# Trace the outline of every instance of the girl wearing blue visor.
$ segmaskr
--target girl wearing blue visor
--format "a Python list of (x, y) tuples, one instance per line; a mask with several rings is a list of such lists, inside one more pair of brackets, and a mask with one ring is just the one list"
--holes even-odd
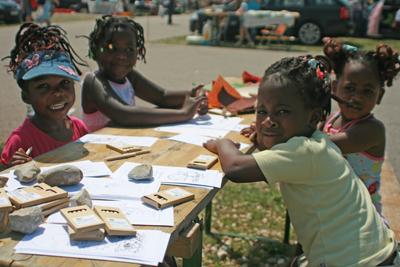
[[(1, 163), (7, 167), (27, 162), (33, 158), (79, 138), (87, 133), (87, 128), (82, 121), (72, 116), (67, 115), (75, 100), (74, 81), (79, 81), (81, 73), (76, 64), (85, 65), (83, 61), (76, 54), (70, 45), (64, 31), (59, 27), (55, 26), (41, 27), (32, 23), (27, 23), (22, 25), (17, 33), (15, 46), (12, 50), (10, 55), (9, 70), (13, 72), (16, 80), (21, 89), (21, 97), (24, 102), (31, 105), (35, 112), (33, 116), (25, 119), (21, 126), (14, 130), (7, 140), (1, 155)], [(74, 55), (80, 60), (75, 60)], [(28, 148), (32, 153), (27, 153)]]

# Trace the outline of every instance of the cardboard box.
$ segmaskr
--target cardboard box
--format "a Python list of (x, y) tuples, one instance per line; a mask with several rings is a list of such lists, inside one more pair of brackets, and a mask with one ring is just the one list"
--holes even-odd
[(173, 188), (161, 191), (160, 192), (148, 195), (142, 197), (142, 201), (147, 204), (159, 209), (178, 204), (194, 199), (194, 194), (183, 189), (181, 188), (175, 187)]
[(8, 193), (10, 199), (13, 204), (18, 208), (28, 207), (43, 203), (52, 201), (58, 199), (65, 198), (69, 195), (67, 192), (56, 186), (52, 187), (44, 183), (40, 183), (33, 186), (17, 189)]
[(61, 213), (66, 220), (67, 220), (68, 224), (77, 234), (81, 233), (95, 230), (100, 228), (104, 228), (105, 224), (95, 213), (93, 210), (86, 205), (72, 207), (61, 209)]
[(209, 155), (200, 155), (188, 163), (187, 167), (190, 168), (192, 168), (204, 170), (211, 168), (218, 160), (218, 158), (217, 156)]
[(95, 213), (105, 222), (105, 229), (108, 235), (115, 236), (121, 236), (136, 235), (136, 231), (130, 223), (123, 213), (119, 208), (102, 206), (95, 206), (94, 209)]

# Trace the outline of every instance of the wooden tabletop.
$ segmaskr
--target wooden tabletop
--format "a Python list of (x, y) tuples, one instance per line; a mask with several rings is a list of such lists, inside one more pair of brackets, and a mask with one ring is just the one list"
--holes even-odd
[[(205, 149), (199, 146), (188, 144), (166, 139), (166, 138), (175, 135), (171, 133), (155, 131), (153, 128), (119, 128), (107, 127), (96, 132), (96, 134), (106, 134), (132, 136), (150, 136), (159, 138), (157, 142), (151, 147), (151, 153), (131, 158), (107, 162), (106, 163), (111, 170), (114, 171), (125, 162), (147, 163), (157, 165), (176, 166), (185, 167), (189, 161), (201, 154), (212, 154)], [(136, 266), (129, 263), (61, 257), (41, 256), (37, 255), (15, 254), (14, 249), (15, 245), (22, 239), (24, 235), (8, 231), (0, 235), (0, 266), (27, 266), (31, 267), (58, 266), (78, 267), (93, 266), (115, 267), (124, 266)], [(185, 187), (185, 189), (195, 194), (195, 199), (191, 201), (179, 205), (174, 208), (174, 227), (134, 226), (139, 229), (157, 229), (171, 234), (170, 245), (179, 237), (179, 233), (191, 224), (191, 223), (213, 198), (219, 190), (215, 188), (212, 190), (190, 187)], [(107, 145), (95, 144), (85, 144), (76, 142), (68, 144), (62, 147), (42, 155), (34, 159), (39, 166), (43, 166), (81, 160), (103, 161), (107, 156), (118, 155), (118, 153), (105, 147)], [(226, 136), (234, 140), (245, 143), (249, 143), (249, 140), (236, 132), (231, 132)], [(245, 115), (242, 123), (250, 123), (254, 116), (250, 115)], [(220, 170), (220, 166), (218, 162), (212, 169)], [(170, 186), (162, 185), (161, 190)]]

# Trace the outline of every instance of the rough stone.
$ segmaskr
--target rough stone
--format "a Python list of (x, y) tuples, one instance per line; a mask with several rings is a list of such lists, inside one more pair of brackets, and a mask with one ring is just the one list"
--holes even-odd
[(83, 189), (75, 195), (70, 198), (70, 205), (71, 207), (83, 205), (88, 205), (86, 206), (92, 207), (92, 201), (90, 196), (87, 190), (85, 189)]
[(40, 168), (37, 167), (33, 161), (31, 161), (27, 163), (19, 166), (15, 169), (14, 173), (19, 181), (23, 183), (28, 183), (33, 181), (36, 180), (37, 177), (40, 172)]
[(70, 165), (63, 165), (48, 170), (44, 172), (39, 175), (38, 180), (39, 182), (43, 182), (51, 186), (73, 185), (77, 184), (82, 180), (83, 176), (83, 175), (82, 171), (78, 168), (74, 166)]
[(153, 177), (153, 172), (152, 165), (146, 164), (142, 164), (133, 168), (128, 174), (128, 178), (131, 180), (143, 180), (152, 179)]
[(6, 187), (4, 186), (6, 185), (9, 178), (4, 176), (0, 176), (0, 188)]
[(40, 224), (44, 222), (44, 217), (42, 214), (41, 208), (36, 206), (33, 207), (23, 208), (15, 211), (9, 215), (9, 225), (10, 229), (14, 231), (23, 233), (28, 234), (32, 233), (38, 228)]

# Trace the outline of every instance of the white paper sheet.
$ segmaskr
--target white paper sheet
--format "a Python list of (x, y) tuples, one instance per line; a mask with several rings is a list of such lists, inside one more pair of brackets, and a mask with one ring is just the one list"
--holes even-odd
[[(238, 117), (232, 117), (226, 118), (220, 115), (206, 114), (208, 115), (198, 116), (188, 122), (166, 126), (157, 127), (156, 130), (161, 131), (181, 133), (185, 133), (190, 134), (192, 130), (190, 129), (196, 129), (195, 134), (198, 135), (202, 135), (214, 137), (221, 137), (225, 136), (227, 132), (235, 129), (242, 119)], [(220, 133), (216, 136), (213, 135), (219, 132)], [(225, 134), (221, 136), (221, 133), (225, 133)]]
[[(204, 143), (213, 138), (206, 136), (202, 136), (198, 135), (196, 136), (185, 134), (179, 134), (168, 138), (168, 139), (191, 144), (199, 146), (203, 146), (203, 142)], [(248, 147), (250, 145), (243, 143), (240, 142), (240, 149), (244, 149)]]
[[(173, 207), (168, 207), (161, 210), (156, 209), (148, 206), (144, 204), (140, 201), (109, 201), (93, 200), (93, 205), (106, 206), (116, 207), (123, 211), (123, 212), (128, 219), (131, 224), (138, 225), (168, 226), (174, 226), (174, 212)], [(59, 211), (49, 216), (46, 221), (47, 223), (66, 224), (66, 221)]]
[[(204, 186), (221, 188), (223, 174), (221, 172), (214, 170), (199, 170), (191, 169), (183, 167), (171, 167), (165, 166), (153, 165), (153, 176), (155, 180), (159, 181), (163, 184), (171, 184), (191, 186), (199, 186), (204, 187)], [(131, 169), (140, 164), (129, 162), (125, 162), (113, 173), (112, 177), (116, 180), (126, 180), (129, 172)]]
[(127, 176), (125, 180), (121, 179), (99, 178), (94, 179), (92, 178), (83, 178), (80, 183), (81, 184), (70, 186), (61, 186), (61, 188), (67, 191), (71, 195), (78, 193), (84, 187), (89, 193), (92, 199), (111, 200), (137, 200), (144, 196), (158, 191), (161, 183), (155, 179), (148, 181), (142, 182), (128, 181)]
[(137, 136), (128, 136), (114, 135), (92, 134), (88, 134), (77, 140), (85, 143), (108, 144), (122, 145), (139, 146), (144, 146), (149, 147), (153, 145), (153, 144), (159, 139), (155, 137)]
[(170, 234), (155, 230), (138, 230), (136, 237), (111, 237), (107, 236), (104, 241), (76, 241), (70, 240), (66, 226), (54, 224), (42, 224), (41, 227), (32, 234), (26, 236), (15, 246), (15, 253), (23, 253), (45, 255), (62, 256), (82, 258), (100, 259), (131, 262), (155, 265), (163, 260), (169, 241)]

